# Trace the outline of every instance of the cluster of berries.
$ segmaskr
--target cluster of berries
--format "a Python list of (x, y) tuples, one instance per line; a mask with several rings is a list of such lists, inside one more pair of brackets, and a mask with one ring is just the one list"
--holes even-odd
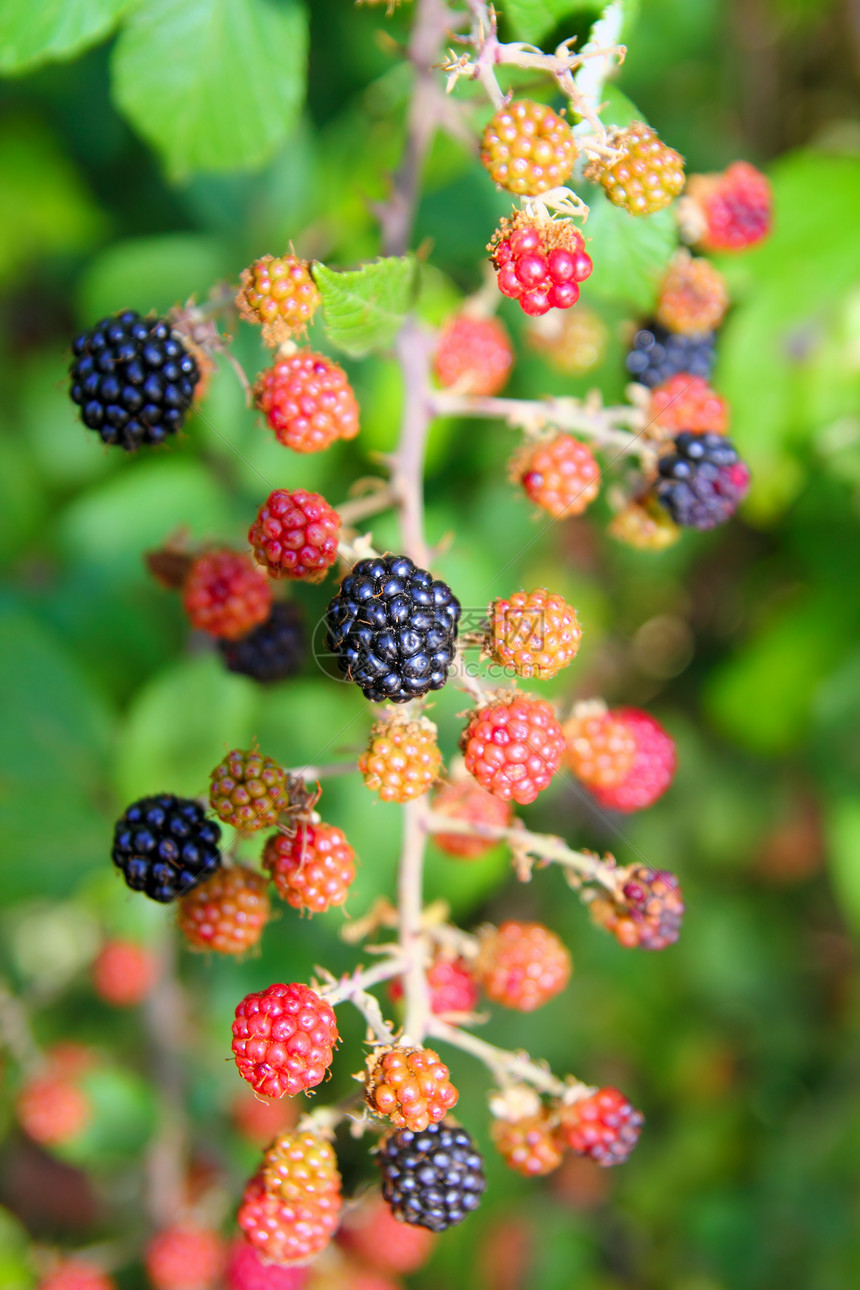
[(529, 1178), (549, 1174), (560, 1165), (565, 1151), (570, 1150), (604, 1167), (623, 1163), (637, 1144), (644, 1118), (617, 1088), (611, 1087), (592, 1089), (576, 1087), (571, 1097), (544, 1105), (533, 1091), (523, 1086), (514, 1086), (491, 1102), (494, 1115), (492, 1134), (494, 1144), (510, 1168)]

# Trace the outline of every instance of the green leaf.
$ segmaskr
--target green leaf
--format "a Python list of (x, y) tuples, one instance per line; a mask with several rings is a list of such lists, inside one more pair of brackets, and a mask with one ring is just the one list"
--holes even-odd
[(9, 730), (16, 735), (0, 744), (0, 831), (3, 839), (6, 901), (34, 895), (62, 894), (74, 888), (82, 874), (108, 857), (110, 826), (103, 812), (113, 718), (99, 692), (67, 653), (62, 642), (21, 612), (7, 612), (0, 625), (0, 706)]
[(115, 241), (89, 263), (79, 289), (80, 316), (90, 321), (130, 306), (144, 313), (152, 309), (162, 313), (192, 295), (203, 296), (218, 279), (235, 273), (235, 265), (231, 263), (229, 252), (218, 239), (200, 234), (177, 234)]
[(73, 253), (89, 248), (103, 230), (105, 220), (74, 168), (45, 127), (35, 121), (10, 119), (4, 124), (0, 140), (0, 286), (25, 276), (34, 257), (41, 261), (52, 255)]
[(209, 775), (228, 747), (247, 745), (252, 735), (256, 698), (252, 681), (228, 674), (214, 651), (182, 660), (160, 673), (136, 695), (120, 737), (116, 760), (116, 786), (124, 802), (151, 792), (166, 791), (195, 796), (207, 791)]
[(834, 803), (827, 812), (828, 859), (830, 876), (843, 914), (855, 932), (860, 933), (860, 803), (854, 798), (845, 798)]
[(304, 9), (287, 0), (277, 5), (264, 0), (142, 0), (120, 36), (113, 55), (113, 93), (117, 105), (146, 140), (158, 150), (170, 175), (179, 178), (194, 170), (225, 171), (259, 169), (284, 142), (297, 119), (304, 97), (306, 81), (307, 24)]
[(538, 42), (549, 32), (555, 29), (562, 20), (572, 13), (597, 7), (591, 0), (503, 0), (500, 10), (508, 20), (517, 38), (529, 42)]
[(593, 258), (595, 267), (586, 289), (587, 295), (619, 301), (644, 311), (653, 305), (659, 280), (677, 244), (677, 226), (671, 210), (665, 209), (648, 216), (633, 216), (623, 209), (614, 205), (598, 190), (593, 190), (588, 197), (590, 212), (584, 231), (588, 253)]
[(129, 6), (130, 0), (41, 0), (34, 4), (18, 0), (0, 0), (0, 71), (8, 74), (28, 71), (42, 63), (71, 58), (109, 35), (121, 15)]
[(317, 261), (313, 266), (313, 275), (322, 295), (326, 331), (331, 342), (353, 357), (361, 357), (373, 350), (383, 349), (390, 345), (400, 328), (413, 302), (417, 286), (417, 268), (414, 256), (381, 258), (363, 265), (359, 269), (341, 272), (332, 270)]

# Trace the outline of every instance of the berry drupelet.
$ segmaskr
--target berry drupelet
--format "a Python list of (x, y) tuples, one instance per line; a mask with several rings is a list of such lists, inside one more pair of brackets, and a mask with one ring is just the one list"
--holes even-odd
[(382, 1193), (394, 1216), (401, 1221), (441, 1232), (462, 1221), (479, 1205), (485, 1186), (482, 1158), (471, 1137), (464, 1129), (442, 1122), (419, 1132), (404, 1128), (388, 1136), (381, 1144), (377, 1158), (382, 1176)]
[(697, 335), (687, 335), (672, 332), (652, 321), (636, 332), (626, 360), (626, 367), (633, 379), (652, 389), (681, 372), (709, 379), (715, 362), (715, 332), (707, 331)]
[(207, 817), (199, 802), (164, 793), (141, 799), (129, 806), (115, 827), (112, 855), (113, 862), (122, 872), (128, 886), (161, 903), (168, 903), (213, 875), (221, 864), (220, 842), (221, 832), (219, 825)]
[(217, 648), (229, 671), (245, 676), (264, 684), (286, 679), (300, 671), (306, 654), (307, 644), (302, 611), (295, 602), (279, 601), (274, 603), (268, 618), (243, 636), (232, 640), (218, 639)]
[(749, 469), (739, 456), (732, 442), (722, 435), (709, 433), (699, 435), (683, 432), (674, 439), (674, 451), (661, 458), (658, 468), (659, 476), (654, 489), (656, 498), (666, 509), (677, 524), (702, 530), (709, 530), (723, 523), (731, 517), (748, 490), (750, 478)]
[(347, 575), (327, 611), (327, 647), (335, 654), (340, 671), (359, 686), (367, 699), (403, 703), (443, 687), (453, 658), (461, 605), (447, 585), (413, 563), (407, 556), (390, 555), (359, 561)]
[(143, 445), (157, 445), (181, 428), (192, 401), (201, 374), (198, 364), (167, 320), (151, 316), (143, 319), (136, 311), (128, 310), (104, 319), (75, 339), (72, 346), (74, 357), (70, 370), (70, 397), (80, 407), (83, 423), (98, 433), (104, 443), (133, 451)]

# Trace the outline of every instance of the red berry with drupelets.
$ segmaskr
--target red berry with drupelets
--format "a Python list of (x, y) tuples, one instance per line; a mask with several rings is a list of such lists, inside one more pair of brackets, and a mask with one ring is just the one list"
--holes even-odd
[(587, 1156), (600, 1165), (606, 1167), (623, 1163), (628, 1157), (637, 1143), (644, 1118), (616, 1088), (606, 1087), (561, 1109), (559, 1134), (563, 1142), (578, 1154)]
[(503, 219), (488, 248), (497, 274), (497, 284), (502, 294), (517, 300), (525, 313), (534, 317), (545, 315), (551, 308), (568, 309), (578, 301), (581, 282), (589, 277), (593, 268), (592, 260), (586, 252), (583, 236), (570, 220), (536, 220), (520, 213), (509, 219)]
[(274, 578), (299, 579), (313, 583), (323, 580), (328, 569), (336, 562), (341, 523), (340, 516), (321, 495), (303, 490), (276, 489), (266, 499), (249, 531), (248, 538), (257, 561)]
[(261, 1096), (277, 1098), (314, 1087), (322, 1081), (333, 1058), (333, 1050), (339, 1038), (334, 1011), (316, 992), (302, 984), (272, 984), (266, 990), (247, 995), (237, 1007), (233, 1027), (233, 1052), (239, 1072)]

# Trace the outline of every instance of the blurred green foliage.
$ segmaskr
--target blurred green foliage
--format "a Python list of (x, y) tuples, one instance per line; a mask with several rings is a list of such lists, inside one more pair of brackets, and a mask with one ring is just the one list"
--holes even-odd
[[(843, 1290), (860, 1276), (857, 937), (860, 932), (858, 505), (860, 501), (860, 164), (848, 8), (832, 2), (645, 0), (628, 18), (629, 58), (608, 97), (619, 121), (636, 108), (701, 171), (743, 155), (766, 167), (775, 188), (776, 228), (766, 245), (723, 263), (735, 302), (720, 339), (716, 384), (731, 402), (733, 433), (755, 476), (743, 517), (714, 535), (689, 535), (662, 556), (632, 552), (607, 539), (602, 501), (587, 519), (542, 528), (504, 476), (512, 435), (500, 424), (438, 422), (431, 435), (427, 484), (429, 540), (453, 538), (437, 565), (469, 607), (521, 586), (548, 584), (579, 606), (586, 639), (574, 668), (545, 689), (558, 696), (595, 693), (651, 707), (679, 741), (678, 782), (653, 811), (610, 827), (565, 783), (525, 814), (531, 825), (678, 872), (690, 903), (678, 947), (644, 959), (599, 934), (552, 870), (515, 885), (502, 852), (465, 866), (430, 850), (428, 897), (445, 896), (465, 924), (513, 913), (545, 919), (572, 945), (578, 971), (568, 992), (533, 1017), (493, 1017), (492, 1038), (545, 1055), (556, 1069), (623, 1086), (648, 1115), (647, 1133), (625, 1169), (526, 1183), (492, 1162), (486, 1205), (446, 1239), (414, 1285), (518, 1290)], [(354, 8), (345, 0), (214, 0), (0, 2), (0, 548), (6, 561), (0, 629), (0, 699), (8, 733), (0, 749), (3, 971), (30, 1006), (40, 1042), (75, 1036), (99, 1048), (98, 1124), (72, 1155), (93, 1174), (100, 1199), (85, 1219), (35, 1201), (24, 1183), (37, 1153), (12, 1128), (0, 1155), (0, 1194), (36, 1240), (74, 1245), (142, 1230), (140, 1151), (154, 1114), (151, 1057), (138, 1013), (119, 1015), (93, 999), (88, 966), (104, 933), (138, 935), (158, 945), (171, 916), (128, 895), (108, 865), (111, 822), (129, 799), (153, 789), (198, 793), (225, 746), (258, 740), (289, 765), (347, 755), (363, 744), (368, 714), (360, 695), (314, 670), (268, 693), (224, 671), (214, 652), (189, 639), (178, 602), (146, 578), (140, 553), (183, 527), (196, 539), (238, 540), (270, 486), (313, 487), (335, 502), (395, 444), (401, 391), (390, 359), (345, 360), (362, 405), (363, 435), (319, 457), (295, 458), (259, 427), (226, 363), (180, 443), (134, 461), (105, 450), (78, 422), (65, 394), (66, 345), (75, 328), (119, 307), (164, 309), (289, 242), (338, 271), (379, 253), (373, 206), (398, 158), (410, 81), (391, 41), (405, 38), (410, 9)], [(253, 1161), (225, 1116), (240, 1081), (225, 1059), (232, 1007), (246, 990), (352, 964), (333, 915), (305, 923), (286, 913), (266, 931), (261, 957), (236, 965), (181, 953), (195, 1018), (189, 1065), (197, 1151), (222, 1169), (234, 1196)], [(502, 306), (519, 352), (510, 392), (527, 397), (600, 387), (609, 400), (622, 397), (625, 325), (647, 311), (672, 242), (669, 216), (637, 224), (599, 200), (587, 226), (597, 267), (582, 296), (605, 316), (613, 335), (603, 366), (584, 380), (561, 379), (525, 346), (518, 310)], [(462, 145), (440, 137), (430, 155), (416, 233), (430, 259), (421, 269), (420, 310), (436, 323), (479, 281), (483, 245), (506, 204)], [(325, 784), (325, 819), (344, 827), (363, 861), (349, 911), (358, 915), (393, 885), (400, 811), (375, 802), (355, 778)], [(507, 0), (508, 36), (544, 40), (586, 30), (596, 10), (564, 0)], [(30, 1245), (16, 1218), (0, 1213), (0, 1283), (32, 1285)], [(455, 1062), (463, 1119), (486, 1145), (485, 1073), (465, 1058)], [(454, 751), (463, 697), (444, 690), (434, 708), (447, 753)], [(350, 1019), (331, 1093), (347, 1091), (361, 1029)], [(235, 349), (249, 372), (261, 365), (258, 337), (242, 326)], [(326, 603), (326, 588), (297, 588), (313, 625)], [(344, 1143), (350, 1182), (367, 1174), (363, 1146)], [(307, 104), (303, 104), (305, 20), (311, 33)], [(391, 520), (373, 526), (380, 546), (396, 540)]]

